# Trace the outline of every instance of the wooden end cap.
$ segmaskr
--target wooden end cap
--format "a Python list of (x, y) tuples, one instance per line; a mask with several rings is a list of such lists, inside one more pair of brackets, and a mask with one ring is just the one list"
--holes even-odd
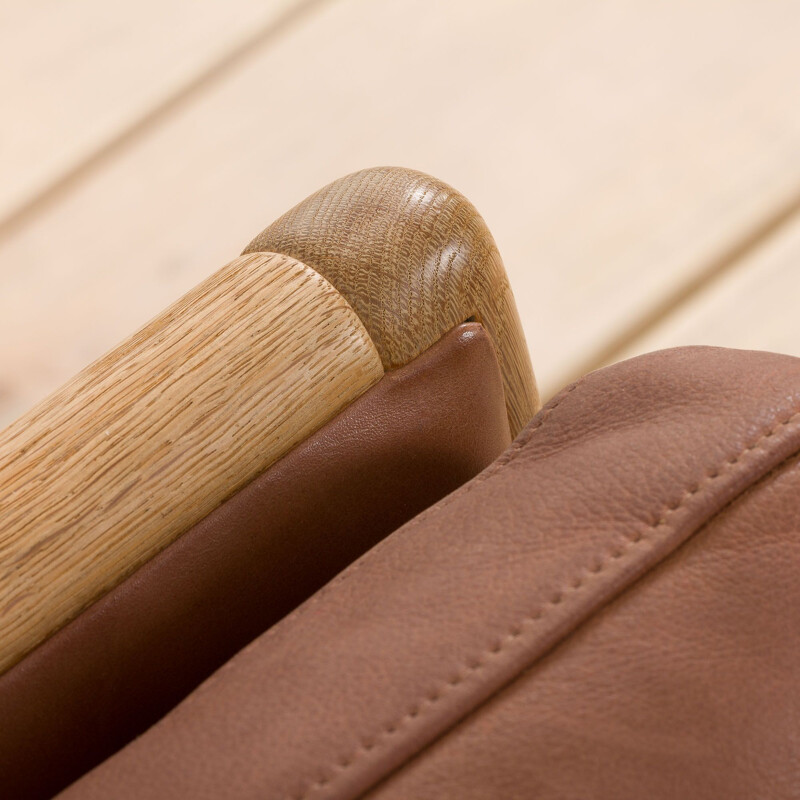
[(445, 183), (420, 172), (391, 166), (364, 170), (341, 178), (308, 197), (260, 233), (243, 252), (274, 252), (288, 255), (318, 270), (347, 299), (371, 336), (385, 369), (392, 370), (409, 362), (457, 325), (471, 318), (483, 324), (494, 342), (503, 375), (511, 431), (514, 437), (539, 409), (539, 397), (516, 306), (497, 247), (483, 219), (464, 196)]

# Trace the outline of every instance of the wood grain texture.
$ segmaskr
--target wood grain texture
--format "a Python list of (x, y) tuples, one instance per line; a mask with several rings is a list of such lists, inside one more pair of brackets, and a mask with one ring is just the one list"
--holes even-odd
[(298, 0), (272, 0), (268, 4), (254, 0), (143, 0), (111, 4), (100, 0), (71, 0), (67, 3), (44, 0), (8, 0), (0, 5), (0, 106), (4, 110), (0, 136), (0, 225), (105, 148), (211, 74), (224, 61), (302, 2)]
[(378, 355), (361, 322), (341, 295), (314, 270), (285, 255), (261, 254), (239, 257), (0, 434), (0, 670), (7, 669), (35, 645), (179, 535), (376, 382), (383, 373)]
[(471, 318), (482, 323), (492, 337), (503, 376), (511, 433), (515, 437), (541, 406), (514, 298), (496, 245), (480, 214), (464, 196), (440, 180), (409, 169), (386, 167), (363, 170), (340, 179), (311, 195), (268, 227), (247, 246), (245, 253), (268, 251), (286, 253), (319, 271), (348, 299), (372, 338), (387, 371), (408, 363), (457, 325)]
[(690, 298), (646, 334), (636, 339), (617, 355), (617, 360), (668, 347), (688, 345), (709, 345), (780, 352), (800, 357), (800, 213), (791, 218), (779, 229), (740, 260), (718, 279)]
[(480, 209), (502, 253), (544, 398), (596, 361), (610, 342), (625, 341), (637, 324), (767, 221), (800, 191), (800, 48), (796, 45), (800, 6), (793, 0), (633, 0), (541, 2), (510, 0), (448, 4), (416, 0), (339, 0), (321, 7), (154, 125), (0, 243), (0, 419), (20, 413), (207, 275), (267, 222), (330, 180), (367, 166), (390, 163), (420, 168), (458, 187)]

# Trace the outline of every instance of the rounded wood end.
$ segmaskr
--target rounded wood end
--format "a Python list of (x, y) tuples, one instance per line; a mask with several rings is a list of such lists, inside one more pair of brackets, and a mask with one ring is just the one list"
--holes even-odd
[(516, 306), (495, 242), (481, 216), (466, 198), (444, 182), (417, 171), (392, 166), (364, 170), (341, 178), (307, 198), (261, 232), (247, 247), (243, 253), (271, 251), (289, 255), (317, 270), (343, 294), (357, 313), (374, 342), (385, 369), (393, 369), (408, 363), (458, 324), (472, 318), (485, 326), (494, 342), (504, 379), (511, 433), (515, 436), (539, 409), (539, 397)]

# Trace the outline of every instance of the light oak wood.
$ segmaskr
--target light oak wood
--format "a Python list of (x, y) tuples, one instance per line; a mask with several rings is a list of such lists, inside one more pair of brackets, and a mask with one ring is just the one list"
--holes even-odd
[(330, 179), (373, 164), (408, 164), (443, 178), (463, 191), (479, 208), (503, 253), (544, 398), (597, 360), (611, 342), (625, 343), (640, 323), (754, 231), (762, 229), (800, 188), (800, 48), (796, 45), (800, 5), (788, 0), (764, 3), (697, 0), (532, 3), (526, 0), (449, 4), (414, 0), (340, 0), (320, 7), (158, 122), (0, 242), (0, 417), (9, 420), (224, 262), (232, 246)]
[(339, 292), (311, 268), (283, 254), (254, 254), (239, 257), (183, 298), (119, 347), (83, 371), (56, 393), (0, 434), (0, 672), (15, 663), (29, 650), (342, 409), (383, 375), (380, 359), (362, 323)]
[(471, 318), (482, 323), (492, 338), (502, 372), (511, 433), (514, 438), (540, 408), (538, 393), (513, 294), (495, 242), (477, 210), (462, 194), (436, 178), (409, 169), (386, 167), (364, 170), (337, 180), (315, 193), (270, 225), (248, 245), (244, 252), (274, 251), (286, 253), (316, 268), (348, 299), (373, 339), (385, 369), (393, 369), (411, 361), (453, 327)]
[(800, 357), (800, 214), (797, 214), (719, 278), (689, 299), (656, 326), (616, 355), (617, 360), (668, 347), (699, 344), (772, 351)]

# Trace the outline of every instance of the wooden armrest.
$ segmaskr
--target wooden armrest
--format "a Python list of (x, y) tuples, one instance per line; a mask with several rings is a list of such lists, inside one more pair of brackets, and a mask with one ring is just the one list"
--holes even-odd
[(283, 254), (256, 254), (239, 257), (0, 434), (0, 670), (5, 670), (38, 643), (324, 423), (383, 375), (380, 359), (360, 320), (340, 294), (314, 270)]
[(159, 317), (0, 433), (0, 674), (368, 389), (388, 370), (409, 362), (457, 324), (471, 318), (482, 322), (492, 337), (502, 367), (512, 434), (516, 434), (538, 409), (538, 397), (513, 298), (494, 242), (479, 215), (461, 195), (439, 181), (409, 170), (376, 169), (344, 178), (309, 198), (264, 231), (243, 254), (162, 313)]
[(492, 337), (503, 374), (512, 437), (517, 435), (539, 408), (539, 397), (515, 302), (496, 244), (482, 217), (464, 196), (445, 183), (423, 173), (403, 168), (388, 167), (363, 170), (338, 180), (307, 198), (263, 231), (243, 252), (277, 251), (297, 258), (323, 274), (350, 302), (375, 343), (385, 369), (392, 369), (407, 363), (459, 323), (471, 319), (482, 323)]

